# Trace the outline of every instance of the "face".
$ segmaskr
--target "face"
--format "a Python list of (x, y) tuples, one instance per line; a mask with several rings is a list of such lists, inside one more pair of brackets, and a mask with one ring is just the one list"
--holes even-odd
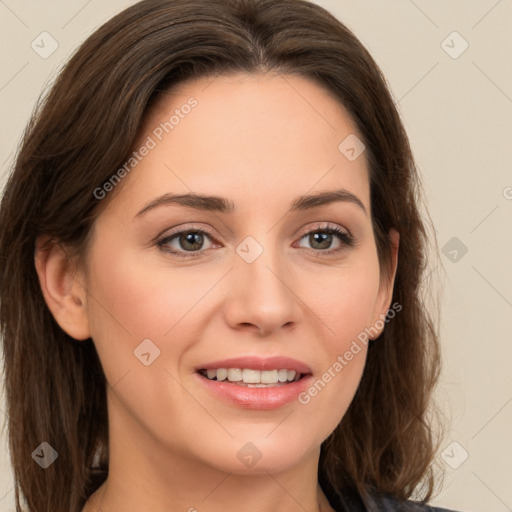
[[(84, 277), (87, 291), (87, 322), (110, 386), (109, 415), (111, 426), (121, 438), (136, 437), (139, 447), (159, 446), (160, 451), (233, 473), (277, 471), (292, 467), (315, 452), (340, 421), (354, 396), (364, 368), (367, 346), (360, 336), (387, 312), (390, 301), (389, 289), (382, 283), (371, 221), (368, 171), (364, 153), (352, 160), (337, 147), (349, 136), (359, 135), (348, 114), (334, 98), (310, 81), (299, 77), (233, 75), (187, 82), (165, 96), (148, 114), (140, 141), (137, 162), (111, 193), (113, 199), (94, 225)], [(248, 459), (262, 457), (252, 467)]]

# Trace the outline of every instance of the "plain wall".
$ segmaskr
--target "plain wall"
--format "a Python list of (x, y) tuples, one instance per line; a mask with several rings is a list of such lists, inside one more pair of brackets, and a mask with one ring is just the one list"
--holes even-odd
[[(510, 436), (512, 421), (512, 337), (510, 332), (512, 313), (512, 141), (512, 2), (489, 0), (416, 1), (408, 0), (316, 0), (346, 24), (370, 51), (386, 76), (407, 129), (423, 180), (430, 214), (436, 228), (445, 278), (441, 329), (444, 364), (438, 395), (451, 425), (438, 457), (447, 471), (444, 487), (432, 504), (460, 510), (479, 512), (512, 510), (512, 443)], [(8, 0), (0, 3), (0, 161), (2, 181), (13, 158), (22, 130), (45, 83), (52, 79), (65, 60), (90, 33), (117, 12), (136, 2), (125, 0), (44, 1)], [(13, 485), (4, 432), (0, 440), (0, 512), (13, 510)], [(47, 32), (59, 43), (56, 52), (44, 59), (30, 47), (33, 40), (41, 44), (41, 32)], [(4, 404), (0, 400), (0, 422), (3, 418)]]

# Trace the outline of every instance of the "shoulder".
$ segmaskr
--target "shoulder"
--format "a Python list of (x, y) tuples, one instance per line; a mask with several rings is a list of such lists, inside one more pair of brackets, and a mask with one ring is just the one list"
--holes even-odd
[(369, 509), (370, 511), (374, 512), (457, 512), (450, 509), (442, 508), (423, 503), (410, 500), (400, 500), (388, 495), (374, 496), (372, 498), (372, 505)]
[(425, 503), (409, 500), (400, 500), (390, 495), (375, 494), (371, 493), (365, 504), (360, 496), (356, 494), (346, 496), (339, 501), (335, 502), (334, 510), (337, 512), (458, 512), (453, 510), (444, 508), (436, 507)]

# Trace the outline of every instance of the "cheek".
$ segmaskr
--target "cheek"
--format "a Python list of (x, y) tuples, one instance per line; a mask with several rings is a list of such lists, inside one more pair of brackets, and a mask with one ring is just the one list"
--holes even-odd
[(319, 369), (316, 379), (298, 401), (309, 409), (309, 414), (322, 418), (327, 430), (335, 428), (348, 408), (358, 387), (365, 366), (368, 344), (367, 328), (371, 326), (378, 292), (380, 275), (376, 253), (369, 251), (360, 253), (347, 265), (314, 281), (318, 286), (310, 289), (308, 302), (314, 305), (313, 310), (318, 313), (322, 326), (327, 326), (329, 330), (322, 328), (323, 335), (317, 338), (322, 341), (322, 349), (324, 353), (323, 367)]
[[(193, 307), (208, 290), (209, 283), (191, 283), (185, 273), (162, 268), (161, 264), (145, 261), (130, 251), (116, 249), (115, 242), (110, 245), (96, 246), (90, 258), (89, 302), (88, 306), (92, 337), (108, 383), (112, 386), (111, 405), (120, 415), (124, 409), (132, 417), (143, 421), (150, 420), (163, 428), (164, 420), (154, 416), (154, 408), (172, 405), (171, 409), (187, 411), (187, 403), (180, 401), (183, 397), (178, 393), (171, 397), (167, 393), (177, 385), (173, 378), (192, 340), (196, 339)], [(149, 353), (146, 364), (144, 355)], [(150, 429), (150, 421), (145, 428)], [(168, 399), (162, 401), (163, 395)]]
[(120, 333), (122, 338), (130, 337), (134, 342), (138, 339), (148, 338), (163, 339), (205, 294), (210, 286), (209, 280), (202, 282), (200, 278), (194, 279), (193, 273), (181, 270), (172, 271), (152, 256), (141, 257), (129, 251), (117, 251), (111, 264), (105, 266), (104, 262), (110, 260), (109, 255), (115, 249), (99, 248), (91, 258), (92, 278), (90, 283), (91, 293), (94, 297), (91, 314), (92, 319), (100, 320), (102, 324), (97, 326), (96, 333), (100, 334), (105, 327), (110, 327)]
[(379, 268), (376, 253), (370, 249), (360, 252), (347, 260), (346, 264), (336, 269), (331, 269), (315, 276), (313, 280), (315, 287), (311, 286), (311, 278), (308, 283), (304, 282), (303, 294), (306, 301), (328, 328), (329, 335), (326, 340), (328, 352), (332, 354), (341, 351), (366, 328), (370, 326), (375, 314), (375, 308), (379, 290)]
[[(201, 286), (188, 284), (182, 272), (167, 273), (159, 266), (142, 261), (133, 253), (127, 250), (117, 250), (115, 240), (111, 245), (96, 246), (90, 258), (88, 314), (92, 336), (109, 383), (117, 382), (128, 371), (138, 371), (144, 367), (136, 357), (136, 352), (143, 341), (149, 339), (156, 348), (149, 344), (152, 351), (151, 357), (157, 354), (160, 359), (154, 361), (160, 363), (169, 357), (169, 349), (179, 357), (184, 348), (180, 344), (180, 340), (186, 343), (187, 336), (182, 336), (187, 325), (184, 319), (193, 306), (200, 298)], [(171, 335), (177, 331), (181, 332), (179, 338)]]

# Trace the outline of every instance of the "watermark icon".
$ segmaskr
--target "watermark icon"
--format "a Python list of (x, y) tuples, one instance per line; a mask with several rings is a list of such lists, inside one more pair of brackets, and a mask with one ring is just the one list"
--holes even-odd
[(146, 366), (150, 365), (160, 356), (161, 352), (157, 345), (156, 345), (149, 339), (145, 339), (134, 349), (134, 355)]
[(42, 442), (31, 454), (33, 459), (44, 469), (46, 469), (53, 464), (53, 463), (58, 457), (58, 453), (50, 444), (46, 442)]
[(453, 30), (441, 43), (441, 47), (452, 59), (456, 59), (460, 57), (468, 48), (469, 44), (462, 36), (459, 32)]
[(168, 135), (198, 104), (198, 100), (191, 96), (180, 108), (175, 110), (168, 120), (159, 124), (146, 139), (137, 151), (134, 151), (122, 167), (117, 170), (102, 186), (94, 189), (93, 195), (97, 200), (101, 200), (105, 198), (108, 192), (112, 191), (121, 181), (128, 174), (161, 142), (167, 133)]
[(251, 263), (255, 261), (263, 252), (263, 248), (252, 236), (248, 236), (237, 246), (236, 251), (239, 256), (247, 263)]
[(363, 142), (354, 134), (350, 134), (339, 144), (338, 148), (341, 153), (350, 161), (356, 160), (365, 150), (365, 146)]
[(512, 186), (508, 186), (504, 188), (503, 192), (503, 196), (508, 200), (512, 200)]
[(262, 457), (262, 453), (252, 442), (248, 442), (237, 452), (237, 456), (242, 463), (249, 468), (253, 468)]
[(456, 237), (452, 237), (442, 248), (443, 253), (451, 262), (456, 263), (460, 261), (465, 255), (468, 251), (467, 247), (460, 239)]
[(305, 391), (298, 395), (298, 399), (299, 403), (306, 405), (321, 391), (345, 368), (362, 349), (362, 345), (367, 346), (371, 336), (377, 336), (382, 332), (383, 326), (396, 316), (396, 314), (402, 310), (402, 305), (398, 303), (394, 303), (391, 308), (387, 311), (386, 315), (380, 314), (380, 318), (376, 321), (374, 325), (368, 328), (358, 334), (357, 339), (352, 340), (351, 346), (345, 351), (343, 355), (338, 355), (337, 360)]
[(33, 40), (31, 44), (31, 48), (43, 59), (47, 59), (58, 49), (59, 45), (57, 41), (47, 31), (43, 31)]
[(454, 441), (449, 444), (441, 454), (442, 459), (453, 469), (457, 469), (469, 458), (469, 454), (458, 442)]

